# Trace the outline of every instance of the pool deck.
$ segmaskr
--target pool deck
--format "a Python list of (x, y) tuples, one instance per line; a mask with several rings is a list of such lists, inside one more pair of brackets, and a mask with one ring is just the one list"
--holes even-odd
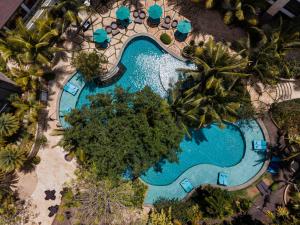
[[(182, 0), (161, 0), (157, 1), (151, 0), (131, 0), (127, 1), (117, 1), (109, 2), (107, 6), (102, 6), (94, 13), (92, 15), (82, 14), (83, 19), (89, 18), (89, 20), (92, 24), (87, 31), (79, 33), (75, 50), (81, 49), (89, 51), (95, 50), (105, 55), (108, 59), (108, 63), (105, 70), (109, 71), (117, 64), (118, 58), (121, 54), (123, 46), (129, 38), (137, 34), (145, 33), (153, 36), (158, 40), (160, 40), (160, 35), (166, 33), (170, 35), (172, 39), (171, 45), (164, 45), (169, 51), (174, 53), (179, 56), (181, 54), (181, 50), (192, 40), (199, 41), (206, 41), (210, 38), (215, 38), (214, 34), (217, 32), (223, 31), (223, 33), (218, 33), (217, 38), (218, 41), (230, 41), (242, 36), (243, 32), (239, 29), (235, 28), (229, 28), (223, 24), (222, 19), (218, 12), (200, 9), (198, 5)], [(93, 34), (95, 30), (109, 26), (112, 22), (116, 22), (116, 10), (123, 5), (127, 6), (130, 10), (131, 22), (126, 29), (119, 29), (120, 33), (114, 36), (109, 34), (111, 40), (106, 49), (97, 48), (93, 40)], [(151, 26), (147, 20), (148, 14), (141, 25), (134, 22), (133, 12), (138, 9), (146, 12), (149, 7), (155, 3), (159, 5), (163, 8), (163, 13), (159, 26)], [(161, 25), (165, 16), (170, 16), (171, 20), (175, 20), (179, 21), (184, 19), (190, 21), (192, 25), (192, 30), (184, 41), (180, 41), (176, 40), (174, 34), (176, 30), (172, 28), (168, 29), (164, 29)], [(214, 18), (214, 22), (210, 20), (211, 24), (207, 24), (209, 17)], [(70, 50), (75, 47), (71, 45), (66, 45), (66, 47), (71, 46)]]
[[(231, 167), (220, 167), (209, 164), (200, 164), (190, 168), (182, 174), (171, 184), (163, 186), (157, 186), (148, 184), (148, 189), (145, 201), (145, 205), (151, 205), (160, 198), (177, 199), (183, 199), (190, 195), (184, 191), (180, 184), (181, 180), (188, 179), (195, 188), (207, 184), (229, 190), (231, 191), (243, 189), (249, 186), (265, 172), (268, 166), (269, 161), (265, 159), (264, 155), (252, 150), (252, 140), (265, 138), (266, 141), (269, 141), (269, 137), (265, 128), (261, 122), (249, 121), (249, 123), (243, 124), (237, 124), (244, 136), (245, 144), (245, 153), (243, 159), (237, 164)], [(217, 184), (218, 176), (218, 172), (226, 172), (229, 176), (228, 180), (229, 182), (229, 186), (221, 186)]]

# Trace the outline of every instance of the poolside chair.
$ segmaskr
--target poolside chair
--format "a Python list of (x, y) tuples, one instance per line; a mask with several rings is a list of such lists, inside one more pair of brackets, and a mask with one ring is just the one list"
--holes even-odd
[(173, 20), (171, 24), (171, 27), (174, 29), (176, 29), (178, 24), (178, 21), (177, 20)]
[(142, 18), (136, 17), (134, 21), (134, 23), (138, 24), (142, 24), (143, 22), (143, 20), (141, 19)]
[(264, 183), (266, 182), (262, 181), (256, 185), (257, 188), (260, 192), (262, 196), (268, 195), (270, 192), (269, 187)]
[(160, 26), (166, 29), (170, 29), (171, 25), (171, 17), (170, 16), (166, 16), (163, 21), (162, 25)]
[(67, 92), (73, 95), (76, 95), (77, 91), (78, 93), (79, 88), (74, 85), (73, 84), (68, 82), (64, 87), (63, 89)]
[(194, 187), (190, 182), (188, 179), (185, 179), (181, 181), (180, 184), (184, 190), (184, 191), (188, 193), (192, 191), (194, 188)]
[(267, 142), (263, 140), (253, 140), (253, 149), (257, 151), (266, 151), (267, 147)]
[(219, 172), (218, 177), (218, 183), (219, 185), (228, 186), (228, 174), (221, 172)]

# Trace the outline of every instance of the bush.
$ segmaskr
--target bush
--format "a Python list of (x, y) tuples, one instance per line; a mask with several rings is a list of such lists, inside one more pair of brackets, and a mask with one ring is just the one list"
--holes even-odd
[(137, 207), (142, 208), (145, 196), (147, 189), (147, 185), (143, 184), (139, 179), (137, 179), (133, 181), (132, 185), (135, 195), (134, 193), (133, 199), (132, 201), (134, 206)]
[(79, 71), (80, 71), (86, 82), (91, 81), (92, 81), (94, 77), (101, 75), (106, 71), (103, 67), (103, 63), (107, 63), (107, 59), (102, 55), (97, 53), (96, 51), (92, 52), (85, 52), (81, 51), (76, 57), (72, 59), (72, 63), (71, 64)]
[(164, 44), (169, 45), (172, 41), (171, 37), (166, 33), (163, 33), (160, 37), (160, 39)]

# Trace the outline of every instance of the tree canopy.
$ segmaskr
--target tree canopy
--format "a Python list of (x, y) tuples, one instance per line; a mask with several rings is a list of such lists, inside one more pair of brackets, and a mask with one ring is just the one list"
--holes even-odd
[(184, 134), (182, 130), (178, 128), (171, 115), (167, 102), (152, 91), (148, 86), (142, 90), (135, 93), (131, 93), (127, 90), (120, 88), (116, 88), (113, 94), (99, 94), (94, 96), (90, 96), (91, 103), (89, 107), (85, 106), (80, 110), (74, 110), (66, 117), (66, 121), (70, 124), (70, 128), (65, 130), (63, 144), (65, 148), (75, 152), (81, 162), (88, 165), (94, 164), (97, 170), (99, 177), (121, 177), (126, 170), (130, 170), (135, 178), (152, 166), (156, 165), (160, 160), (165, 159), (173, 162), (177, 160), (177, 153), (180, 149), (179, 144)]

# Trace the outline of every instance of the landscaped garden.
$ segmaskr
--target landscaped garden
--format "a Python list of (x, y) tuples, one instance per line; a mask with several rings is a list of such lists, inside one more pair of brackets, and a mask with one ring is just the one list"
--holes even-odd
[[(299, 126), (300, 108), (299, 99), (273, 103), (268, 112), (256, 109), (249, 89), (260, 83), (265, 87), (274, 87), (284, 79), (297, 79), (299, 75), (299, 59), (291, 56), (300, 46), (299, 24), (296, 19), (292, 20), (278, 16), (267, 22), (262, 21), (258, 11), (265, 10), (266, 4), (261, 1), (190, 1), (186, 4), (160, 1), (146, 2), (98, 1), (89, 5), (76, 0), (61, 0), (53, 6), (46, 8), (42, 17), (36, 20), (34, 27), (28, 30), (21, 19), (16, 20), (16, 29), (3, 31), (0, 40), (0, 70), (20, 87), (22, 93), (10, 95), (10, 109), (0, 114), (0, 224), (21, 224), (33, 221), (39, 222), (46, 217), (46, 225), (55, 215), (54, 224), (147, 224), (151, 225), (212, 224), (299, 224), (299, 174), (300, 153)], [(197, 19), (187, 15), (187, 10), (217, 13), (220, 26), (233, 26), (246, 34), (240, 39), (219, 42), (219, 37), (199, 35)], [(28, 199), (20, 199), (18, 178), (37, 170), (37, 187), (28, 195)], [(77, 171), (60, 179), (60, 172), (50, 167), (52, 161), (75, 164)], [(58, 176), (61, 182), (48, 187), (49, 172), (53, 169), (52, 177)], [(29, 198), (38, 204), (39, 215), (33, 215), (38, 211), (30, 205)], [(40, 99), (47, 89), (49, 96), (48, 103)], [(57, 152), (49, 158), (44, 157), (55, 148)], [(71, 67), (73, 72), (59, 71)], [(53, 205), (49, 199), (61, 205)]]

